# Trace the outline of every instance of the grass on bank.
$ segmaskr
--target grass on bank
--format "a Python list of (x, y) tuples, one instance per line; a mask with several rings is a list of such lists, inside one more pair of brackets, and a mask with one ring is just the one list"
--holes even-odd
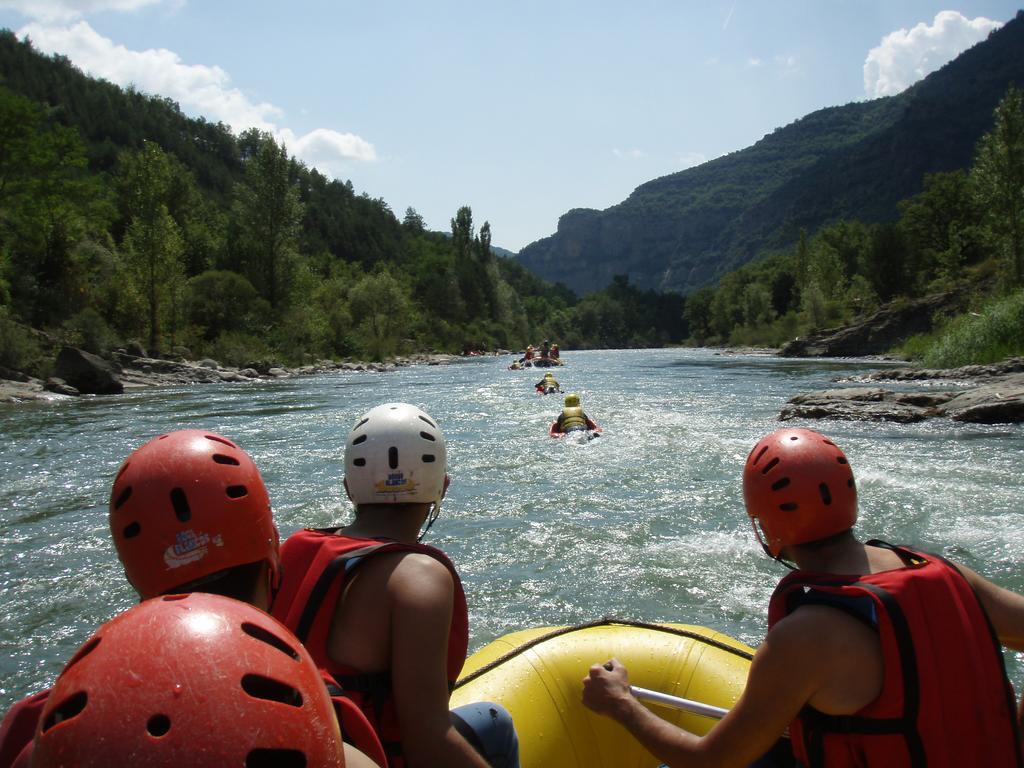
[(918, 360), (928, 368), (951, 368), (973, 364), (995, 363), (1008, 357), (1024, 356), (1024, 290), (1019, 290), (1009, 295), (987, 302), (978, 309), (951, 319), (931, 333), (914, 336), (899, 349), (899, 353), (909, 359)]

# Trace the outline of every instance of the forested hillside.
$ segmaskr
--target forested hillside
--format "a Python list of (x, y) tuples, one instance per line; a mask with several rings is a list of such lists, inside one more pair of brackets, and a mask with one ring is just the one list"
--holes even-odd
[[(898, 216), (894, 222), (872, 223), (855, 218), (841, 219), (813, 232), (802, 230), (794, 247), (755, 261), (727, 274), (715, 287), (703, 287), (688, 296), (685, 312), (689, 331), (696, 343), (778, 346), (811, 332), (863, 323), (885, 305), (887, 318), (919, 306), (929, 306), (928, 315), (912, 320), (929, 332), (904, 344), (903, 353), (940, 368), (995, 360), (1024, 353), (1024, 98), (1020, 90), (1011, 86), (992, 115), (992, 128), (977, 142), (970, 165), (963, 169), (926, 175), (922, 191), (898, 203)], [(910, 335), (906, 329), (887, 328), (882, 335), (892, 343)], [(862, 351), (858, 354), (889, 352), (887, 346)]]
[(563, 348), (662, 344), (683, 339), (682, 298), (641, 291), (620, 280), (606, 291), (580, 302), (572, 292), (536, 278), (511, 259), (495, 255), (489, 222), (475, 222), (469, 205), (452, 212), (450, 233), (427, 232), (422, 218), (410, 207), (400, 220), (384, 201), (357, 193), (350, 182), (331, 179), (295, 160), (272, 136), (252, 129), (236, 137), (225, 126), (184, 116), (175, 103), (87, 77), (63, 58), (44, 56), (6, 30), (0, 34), (0, 368), (45, 372), (44, 356), (26, 326), (45, 330), (68, 342), (99, 352), (135, 340), (153, 354), (180, 348), (233, 365), (268, 359), (296, 362), (321, 357), (380, 358), (413, 351), (518, 348), (546, 336), (559, 341)]
[(627, 200), (606, 210), (572, 210), (561, 217), (556, 234), (525, 247), (518, 256), (521, 263), (546, 279), (565, 282), (584, 294), (604, 288), (615, 274), (625, 273), (638, 286), (689, 293), (764, 254), (794, 246), (802, 230), (811, 233), (845, 218), (880, 224), (897, 220), (900, 201), (921, 192), (927, 174), (967, 168), (979, 138), (992, 127), (992, 113), (1011, 83), (1024, 84), (1024, 13), (1018, 16), (952, 62), (898, 96), (821, 110), (773, 132), (752, 147), (639, 186)]

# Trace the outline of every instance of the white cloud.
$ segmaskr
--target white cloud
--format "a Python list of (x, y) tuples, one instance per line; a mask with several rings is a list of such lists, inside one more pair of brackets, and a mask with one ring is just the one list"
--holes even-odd
[(736, 4), (735, 0), (729, 10), (722, 27), (723, 31), (727, 30), (736, 8)]
[(785, 73), (789, 73), (797, 71), (799, 68), (799, 60), (797, 56), (793, 55), (777, 55), (774, 60), (777, 67), (779, 67)]
[(350, 133), (343, 133), (328, 129), (319, 128), (297, 138), (291, 130), (285, 128), (279, 132), (279, 138), (283, 139), (292, 153), (314, 167), (324, 170), (334, 167), (339, 159), (349, 159), (369, 162), (377, 159), (374, 146), (357, 135)]
[[(142, 92), (160, 95), (176, 101), (186, 113), (203, 117), (213, 122), (222, 122), (237, 133), (249, 128), (256, 128), (268, 132), (287, 144), (291, 153), (308, 164), (329, 175), (338, 175), (348, 161), (374, 161), (377, 155), (372, 144), (354, 134), (319, 128), (300, 137), (276, 122), (284, 115), (279, 108), (267, 102), (255, 101), (231, 83), (230, 77), (221, 67), (187, 64), (175, 53), (166, 49), (130, 50), (100, 35), (84, 20), (69, 27), (63, 27), (32, 23), (19, 30), (19, 36), (30, 38), (35, 48), (45, 53), (61, 53), (86, 73), (122, 86), (132, 86)], [(125, 5), (131, 0), (120, 0)]]
[(683, 169), (697, 166), (707, 162), (708, 157), (704, 154), (699, 152), (686, 152), (678, 154), (678, 161)]
[(611, 151), (616, 158), (639, 159), (644, 157), (645, 153), (641, 150), (636, 148), (625, 150), (615, 148)]
[(0, 0), (0, 9), (13, 10), (27, 17), (44, 22), (69, 22), (97, 12), (108, 11), (120, 12), (133, 11), (147, 6), (159, 4), (164, 0)]
[(759, 58), (753, 57), (747, 60), (748, 66), (753, 67), (759, 67), (763, 66), (763, 61)]
[(863, 68), (865, 93), (870, 98), (892, 95), (900, 92), (945, 64), (1001, 26), (1000, 22), (981, 17), (970, 20), (957, 11), (941, 11), (936, 16), (931, 27), (923, 22), (909, 30), (901, 29), (884, 36), (879, 46), (869, 51)]

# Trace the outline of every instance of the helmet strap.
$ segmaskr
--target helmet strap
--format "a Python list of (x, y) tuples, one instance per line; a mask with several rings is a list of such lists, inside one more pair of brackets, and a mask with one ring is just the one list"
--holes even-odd
[(765, 545), (764, 549), (766, 553), (773, 559), (788, 569), (792, 571), (798, 570), (795, 565), (782, 558), (781, 554), (772, 556), (769, 550)]
[(796, 570), (796, 566), (781, 558), (781, 552), (777, 555), (772, 553), (762, 534), (762, 530), (759, 525), (759, 521), (755, 518), (751, 518), (751, 522), (758, 542), (767, 556), (772, 559), (775, 560), (790, 570)]
[(433, 506), (427, 520), (427, 525), (417, 538), (417, 542), (421, 542), (439, 516), (440, 510), (440, 501), (433, 502)]

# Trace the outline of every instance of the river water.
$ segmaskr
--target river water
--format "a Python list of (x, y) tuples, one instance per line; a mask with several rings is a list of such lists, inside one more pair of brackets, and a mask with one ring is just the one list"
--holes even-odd
[[(538, 371), (507, 371), (511, 358), (475, 358), (447, 366), (415, 366), (384, 374), (344, 372), (269, 382), (139, 391), (125, 396), (0, 407), (0, 709), (51, 682), (65, 661), (96, 626), (134, 602), (110, 541), (106, 511), (112, 476), (130, 451), (163, 431), (196, 426), (230, 436), (252, 455), (265, 478), (283, 536), (300, 527), (334, 525), (350, 515), (341, 484), (344, 438), (359, 415), (383, 401), (405, 401), (421, 406), (438, 420), (448, 439), (451, 488), (428, 541), (448, 551), (462, 572), (471, 611), (471, 650), (519, 627), (578, 623), (606, 616), (703, 624), (756, 646), (764, 637), (767, 599), (784, 569), (761, 553), (743, 509), (739, 480), (746, 454), (760, 436), (779, 426), (777, 417), (787, 398), (867, 369), (867, 361), (795, 360), (676, 349), (566, 353), (567, 365), (555, 373), (567, 390), (579, 392), (588, 415), (605, 429), (600, 439), (582, 443), (548, 438), (547, 426), (560, 409), (560, 398), (534, 394)], [(915, 425), (823, 421), (807, 424), (828, 434), (847, 452), (859, 485), (862, 534), (921, 546), (965, 563), (1006, 587), (1024, 592), (1024, 537), (1020, 497), (1024, 426), (978, 426), (935, 420)], [(1018, 692), (1024, 680), (1024, 657), (1008, 653), (1009, 672)]]

